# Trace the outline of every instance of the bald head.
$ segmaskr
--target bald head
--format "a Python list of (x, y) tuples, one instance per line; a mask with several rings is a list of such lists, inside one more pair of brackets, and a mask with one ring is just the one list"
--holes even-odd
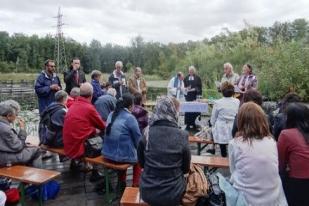
[(80, 96), (87, 98), (93, 99), (92, 98), (93, 92), (93, 88), (91, 84), (87, 82), (82, 84), (81, 83), (80, 90)]

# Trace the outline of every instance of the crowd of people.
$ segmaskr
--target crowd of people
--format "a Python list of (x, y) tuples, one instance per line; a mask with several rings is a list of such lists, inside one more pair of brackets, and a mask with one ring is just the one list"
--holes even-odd
[[(189, 67), (187, 77), (180, 71), (168, 82), (168, 95), (159, 97), (151, 114), (143, 107), (146, 102), (147, 86), (140, 67), (135, 67), (133, 76), (127, 79), (122, 69), (124, 64), (120, 61), (115, 62), (115, 68), (104, 85), (100, 83), (102, 75), (98, 70), (92, 71), (90, 84), (86, 79), (78, 58), (73, 58), (69, 70), (64, 73), (65, 92), (55, 71), (55, 61), (47, 60), (44, 64), (44, 69), (35, 82), (35, 91), (38, 97), (40, 117), (39, 133), (40, 144), (52, 147), (64, 148), (65, 155), (73, 160), (71, 164), (86, 156), (85, 144), (88, 139), (98, 136), (103, 139), (101, 154), (110, 162), (129, 163), (133, 165), (133, 186), (140, 188), (142, 199), (151, 205), (179, 205), (186, 189), (185, 174), (190, 171), (191, 153), (188, 140), (189, 134), (187, 130), (196, 129), (195, 120), (200, 113), (185, 113), (186, 130), (180, 129), (178, 118), (181, 101), (194, 101), (202, 97), (202, 81), (193, 65)], [(249, 64), (243, 65), (243, 72), (240, 76), (233, 71), (233, 66), (229, 63), (223, 64), (224, 74), (217, 86), (223, 97), (215, 101), (210, 118), (213, 141), (219, 148), (222, 157), (228, 157), (231, 175), (230, 181), (233, 186), (245, 199), (248, 205), (309, 205), (308, 193), (309, 189), (309, 109), (294, 92), (287, 94), (280, 103), (278, 115), (263, 111), (263, 99), (257, 88), (258, 81), (253, 72), (253, 67)], [(17, 115), (21, 108), (15, 100), (8, 100), (0, 103), (0, 165), (9, 165), (21, 163), (42, 168), (41, 152), (40, 148), (27, 145), (26, 140), (25, 122)], [(119, 185), (123, 190), (126, 186), (126, 171), (120, 171), (118, 175)], [(17, 121), (18, 133), (10, 124)], [(215, 153), (215, 146), (209, 152)]]

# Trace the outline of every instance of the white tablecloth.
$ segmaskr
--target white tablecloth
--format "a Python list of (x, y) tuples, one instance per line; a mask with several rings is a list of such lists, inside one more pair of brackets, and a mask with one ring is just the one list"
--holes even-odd
[(193, 112), (208, 113), (208, 105), (207, 103), (197, 102), (181, 102), (180, 105), (180, 112)]

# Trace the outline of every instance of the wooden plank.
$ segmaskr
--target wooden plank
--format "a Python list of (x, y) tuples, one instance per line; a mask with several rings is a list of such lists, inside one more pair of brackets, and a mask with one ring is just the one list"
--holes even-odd
[(6, 177), (25, 183), (33, 184), (38, 185), (43, 184), (55, 178), (60, 175), (60, 172), (43, 169), (34, 168), (25, 166), (17, 165), (13, 166), (0, 168), (0, 176)]
[(212, 144), (215, 143), (211, 140), (207, 139), (203, 139), (199, 137), (195, 136), (189, 136), (189, 143), (195, 143), (208, 144)]
[(140, 197), (140, 195), (139, 188), (133, 187), (126, 187), (124, 192), (120, 201), (120, 205), (123, 206), (148, 206), (148, 204), (142, 201)]
[(195, 164), (198, 164), (203, 166), (219, 168), (227, 168), (229, 167), (229, 163), (228, 158), (221, 157), (215, 156), (206, 156), (192, 155), (191, 158), (191, 162)]
[(128, 163), (117, 163), (104, 158), (103, 156), (99, 156), (95, 158), (91, 158), (87, 157), (86, 156), (85, 161), (94, 164), (96, 164), (104, 166), (104, 167), (116, 170), (126, 170), (132, 165)]

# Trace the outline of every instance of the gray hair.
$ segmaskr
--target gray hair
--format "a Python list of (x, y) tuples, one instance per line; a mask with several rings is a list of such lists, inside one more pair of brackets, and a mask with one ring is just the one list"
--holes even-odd
[(93, 95), (93, 86), (88, 82), (84, 82), (86, 83), (81, 84), (80, 89), (80, 96), (88, 98), (86, 97), (89, 97)]
[(196, 68), (192, 65), (188, 67), (190, 68), (188, 69), (189, 71), (192, 70), (195, 74), (196, 72)]
[(137, 70), (142, 71), (141, 67), (135, 67), (134, 71), (139, 71)]
[(233, 67), (231, 63), (227, 62), (228, 63), (224, 63), (223, 67), (226, 68), (230, 68), (232, 73), (233, 71)]
[(116, 68), (118, 66), (123, 67), (123, 65), (122, 61), (116, 61), (115, 66)]
[(7, 100), (0, 103), (0, 116), (5, 116), (15, 114), (15, 115), (20, 111), (20, 107), (19, 103), (14, 100)]
[(115, 97), (117, 93), (117, 92), (114, 88), (110, 88), (107, 90), (107, 94), (109, 94)]
[(76, 87), (72, 88), (72, 90), (70, 91), (70, 95), (71, 97), (75, 97), (80, 96), (80, 88)]
[(67, 99), (68, 95), (67, 92), (66, 92), (62, 90), (58, 91), (55, 93), (55, 101), (58, 102), (62, 102)]
[(91, 73), (91, 79), (95, 79), (94, 78), (102, 75), (102, 73), (98, 70), (93, 70)]

